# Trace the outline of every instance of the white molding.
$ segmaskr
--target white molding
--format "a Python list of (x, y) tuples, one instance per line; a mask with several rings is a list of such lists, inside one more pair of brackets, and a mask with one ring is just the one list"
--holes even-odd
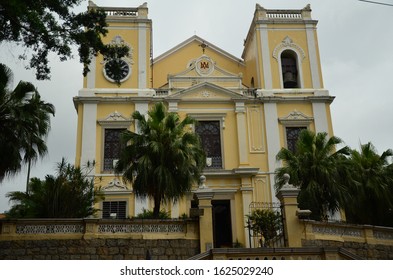
[(156, 90), (152, 89), (124, 88), (84, 88), (80, 90), (79, 91), (78, 95), (80, 96), (87, 97), (95, 97), (96, 95), (103, 94), (112, 94), (115, 96), (118, 94), (126, 94), (144, 96), (154, 96)]

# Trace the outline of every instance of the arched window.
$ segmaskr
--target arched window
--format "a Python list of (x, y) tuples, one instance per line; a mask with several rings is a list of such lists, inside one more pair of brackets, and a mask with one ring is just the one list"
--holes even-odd
[(255, 88), (254, 77), (252, 77), (251, 80), (251, 88), (254, 89)]
[(297, 56), (295, 52), (291, 50), (286, 50), (281, 53), (281, 65), (282, 73), (283, 87), (286, 88), (299, 88), (300, 83), (299, 82), (298, 67)]

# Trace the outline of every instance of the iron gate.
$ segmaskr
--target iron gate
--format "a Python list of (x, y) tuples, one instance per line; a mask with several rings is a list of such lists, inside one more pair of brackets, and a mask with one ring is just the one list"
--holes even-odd
[[(252, 202), (249, 206), (249, 213), (246, 218), (247, 225), (249, 237), (249, 247), (252, 248), (265, 247), (276, 248), (281, 247), (285, 247), (286, 243), (284, 235), (283, 225), (283, 221), (282, 208), (280, 203), (258, 202)], [(264, 220), (264, 224), (260, 227), (265, 229), (270, 227), (270, 234), (266, 234), (266, 230), (264, 232), (260, 232), (264, 230), (255, 230), (255, 219), (254, 218), (260, 214), (269, 216), (271, 220), (268, 221)], [(274, 221), (273, 221), (271, 217), (274, 217)]]

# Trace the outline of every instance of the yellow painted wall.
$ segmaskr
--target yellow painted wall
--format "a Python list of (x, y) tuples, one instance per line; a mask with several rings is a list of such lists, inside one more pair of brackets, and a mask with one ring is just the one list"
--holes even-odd
[[(244, 60), (246, 64), (246, 70), (244, 76), (243, 82), (247, 87), (251, 87), (251, 79), (254, 78), (254, 87), (259, 89), (260, 85), (258, 81), (262, 79), (258, 77), (258, 69), (257, 71), (259, 55), (258, 54), (258, 45), (256, 41), (257, 33), (254, 33), (254, 36), (251, 37), (250, 41), (247, 46), (247, 51), (246, 49)], [(260, 69), (260, 74), (262, 71), (262, 69)]]

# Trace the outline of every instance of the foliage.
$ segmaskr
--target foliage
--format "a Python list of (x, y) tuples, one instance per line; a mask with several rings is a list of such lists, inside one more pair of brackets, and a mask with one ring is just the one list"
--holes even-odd
[[(49, 53), (53, 52), (63, 61), (72, 57), (72, 50), (71, 46), (77, 45), (80, 61), (84, 66), (83, 72), (85, 76), (89, 70), (88, 66), (91, 62), (91, 58), (99, 53), (111, 56), (111, 52), (106, 45), (103, 44), (101, 38), (107, 34), (107, 30), (106, 15), (104, 11), (98, 8), (92, 8), (83, 13), (74, 13), (73, 10), (84, 1), (80, 0), (62, 0), (42, 1), (20, 0), (9, 0), (0, 2), (0, 43), (4, 41), (14, 42), (21, 45), (26, 49), (32, 52), (28, 67), (35, 69), (37, 80), (50, 79), (50, 68), (48, 65), (48, 57)], [(27, 59), (28, 55), (24, 54), (19, 58)]]
[(159, 213), (158, 217), (155, 217), (153, 213), (153, 211), (149, 210), (143, 209), (143, 212), (138, 214), (136, 217), (136, 218), (143, 219), (170, 219), (171, 217), (170, 213), (166, 211), (162, 210), (159, 211)]
[(122, 140), (127, 143), (121, 153), (120, 158), (116, 166), (116, 173), (122, 173), (125, 181), (133, 183), (133, 189), (136, 195), (142, 197), (148, 196), (154, 200), (154, 217), (158, 217), (161, 203), (177, 200), (190, 190), (193, 184), (199, 180), (201, 171), (205, 165), (205, 156), (198, 137), (195, 133), (186, 129), (190, 125), (196, 122), (188, 116), (181, 121), (179, 115), (172, 112), (168, 113), (163, 103), (156, 103), (146, 117), (137, 111), (133, 113), (132, 117), (136, 121), (138, 129), (138, 133), (127, 130), (122, 136)]
[(393, 164), (388, 160), (393, 158), (393, 151), (389, 149), (379, 155), (373, 145), (369, 142), (360, 146), (360, 151), (352, 150), (348, 160), (349, 162), (351, 176), (347, 183), (349, 196), (347, 198), (344, 207), (348, 221), (354, 223), (379, 225), (384, 226), (393, 226)]
[(300, 187), (301, 189), (298, 200), (300, 209), (308, 209), (312, 211), (311, 218), (317, 220), (326, 219), (328, 210), (332, 212), (339, 209), (345, 195), (346, 189), (341, 179), (340, 166), (345, 165), (345, 155), (349, 154), (349, 148), (345, 147), (337, 151), (335, 149), (337, 145), (342, 143), (341, 139), (334, 136), (329, 138), (325, 132), (316, 134), (308, 130), (303, 130), (300, 134), (296, 146), (295, 152), (282, 148), (277, 155), (277, 160), (284, 160), (284, 166), (276, 169), (276, 188), (281, 188), (285, 182), (284, 175), (286, 173), (290, 175), (292, 184)]
[(84, 218), (94, 214), (97, 210), (93, 206), (94, 202), (101, 198), (101, 194), (94, 189), (94, 183), (93, 179), (86, 175), (81, 168), (72, 166), (63, 159), (57, 166), (57, 172), (56, 176), (52, 175), (47, 175), (43, 181), (37, 178), (32, 178), (29, 184), (29, 192), (11, 192), (6, 195), (14, 204), (6, 215), (10, 218)]
[(264, 244), (260, 244), (266, 246), (267, 246), (272, 239), (278, 235), (278, 233), (281, 229), (281, 214), (270, 209), (257, 209), (252, 211), (251, 215), (246, 215), (249, 221), (248, 227), (256, 234), (262, 235), (264, 239)]
[[(10, 69), (4, 65), (0, 63), (0, 159), (0, 182), (8, 175), (12, 175), (18, 172), (21, 168), (21, 163), (27, 163), (38, 158), (46, 154), (47, 150), (45, 139), (50, 129), (50, 115), (54, 115), (55, 111), (54, 106), (41, 100), (40, 96), (36, 89), (31, 83), (20, 81), (14, 90), (9, 90), (9, 86), (12, 80), (12, 73)], [(29, 93), (32, 93), (32, 98), (28, 99)]]

